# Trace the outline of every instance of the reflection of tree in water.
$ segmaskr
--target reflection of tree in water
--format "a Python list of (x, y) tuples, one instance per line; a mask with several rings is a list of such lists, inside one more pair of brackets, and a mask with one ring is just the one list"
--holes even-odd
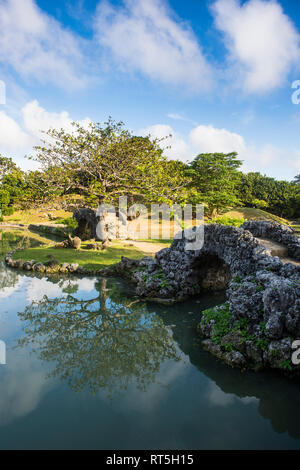
[(7, 270), (3, 262), (0, 261), (0, 291), (5, 288), (10, 287), (14, 287), (18, 284), (19, 277), (17, 272), (12, 270)]
[(126, 389), (131, 381), (136, 380), (138, 387), (144, 389), (154, 380), (162, 362), (168, 359), (179, 360), (175, 345), (170, 334), (158, 316), (147, 314), (146, 308), (139, 301), (129, 300), (124, 306), (124, 293), (121, 301), (116, 290), (112, 297), (107, 296), (106, 279), (101, 279), (98, 284), (99, 296), (86, 300), (80, 300), (69, 294), (68, 297), (51, 300), (46, 297), (40, 302), (33, 302), (24, 312), (19, 314), (20, 318), (26, 322), (25, 330), (27, 335), (19, 342), (21, 346), (31, 343), (37, 344), (41, 359), (55, 364), (55, 368), (51, 374), (67, 381), (76, 391), (88, 387), (95, 394), (99, 388), (105, 388), (110, 395), (116, 389)]

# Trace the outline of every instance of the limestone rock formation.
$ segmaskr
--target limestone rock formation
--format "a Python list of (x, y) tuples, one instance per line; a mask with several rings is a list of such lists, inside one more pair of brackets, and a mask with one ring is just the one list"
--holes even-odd
[(55, 248), (72, 248), (78, 250), (80, 249), (81, 245), (82, 242), (80, 238), (76, 236), (73, 238), (69, 235), (68, 234), (68, 238), (63, 241), (56, 244), (55, 243)]
[(103, 209), (101, 207), (97, 210), (84, 208), (76, 211), (73, 216), (78, 221), (78, 226), (75, 232), (82, 240), (88, 240), (93, 239), (102, 241), (126, 238), (128, 235), (127, 231), (128, 227), (128, 223), (125, 215), (113, 210)]
[[(213, 224), (205, 226), (203, 247), (196, 251), (186, 251), (187, 240), (183, 231), (181, 239), (174, 240), (171, 246), (158, 252), (154, 258), (145, 258), (139, 261), (124, 259), (115, 267), (107, 269), (104, 273), (123, 275), (137, 284), (136, 293), (142, 297), (171, 303), (208, 290), (226, 289), (228, 302), (224, 305), (203, 313), (198, 332), (206, 338), (202, 346), (232, 366), (256, 368), (268, 367), (298, 372), (300, 367), (291, 363), (293, 340), (300, 339), (300, 264), (295, 261), (300, 259), (300, 244), (292, 229), (272, 222), (251, 221), (238, 228)], [(287, 247), (289, 256), (293, 258), (290, 262), (271, 255), (270, 250), (261, 243), (260, 238), (275, 241)]]

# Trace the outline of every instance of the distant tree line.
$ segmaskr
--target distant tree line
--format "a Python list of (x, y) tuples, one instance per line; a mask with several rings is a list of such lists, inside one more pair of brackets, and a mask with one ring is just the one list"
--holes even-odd
[(204, 203), (207, 217), (212, 219), (231, 207), (244, 206), (263, 209), (281, 217), (292, 218), (300, 218), (300, 175), (295, 177), (294, 182), (280, 181), (256, 172), (246, 174), (241, 171), (242, 162), (234, 151), (228, 154), (218, 153), (200, 154), (190, 163), (166, 159), (160, 146), (162, 139), (153, 139), (149, 136), (145, 137), (136, 136), (124, 128), (123, 123), (117, 123), (111, 119), (103, 124), (91, 124), (87, 129), (73, 122), (74, 132), (68, 133), (64, 130), (51, 129), (45, 133), (41, 145), (35, 147), (35, 157), (29, 157), (39, 161), (39, 170), (25, 172), (18, 168), (11, 158), (0, 156), (0, 206), (2, 216), (11, 214), (17, 208), (30, 208), (54, 201), (58, 197), (78, 194), (90, 205), (95, 207), (101, 202), (117, 203), (119, 196), (128, 195), (130, 202), (179, 204), (192, 203)]

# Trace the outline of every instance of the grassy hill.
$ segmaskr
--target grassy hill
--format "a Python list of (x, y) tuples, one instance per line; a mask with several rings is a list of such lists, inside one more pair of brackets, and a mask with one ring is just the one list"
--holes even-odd
[(242, 208), (235, 208), (229, 211), (222, 215), (234, 218), (242, 218), (248, 220), (271, 220), (279, 223), (282, 224), (290, 225), (290, 222), (286, 219), (284, 219), (270, 213), (260, 209), (249, 208), (245, 207), (240, 207)]

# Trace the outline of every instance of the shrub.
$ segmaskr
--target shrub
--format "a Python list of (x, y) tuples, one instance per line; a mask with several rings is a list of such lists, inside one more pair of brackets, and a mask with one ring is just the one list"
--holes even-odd
[(229, 226), (240, 227), (245, 221), (245, 219), (241, 218), (235, 218), (227, 216), (220, 216), (215, 219), (207, 221), (207, 223), (211, 224), (212, 223), (217, 223), (222, 225)]
[(71, 234), (72, 233), (73, 233), (78, 226), (78, 223), (76, 219), (72, 217), (68, 218), (63, 219), (63, 218), (55, 220), (56, 225), (57, 224), (62, 224), (67, 226), (67, 232)]

